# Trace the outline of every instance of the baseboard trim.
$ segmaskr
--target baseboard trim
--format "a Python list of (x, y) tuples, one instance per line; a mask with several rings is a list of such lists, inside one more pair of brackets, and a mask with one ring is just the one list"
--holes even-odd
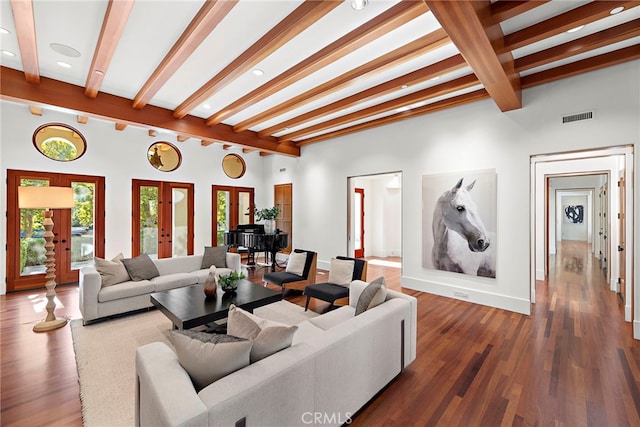
[(640, 321), (636, 320), (634, 320), (633, 323), (633, 335), (634, 339), (639, 340), (640, 340)]

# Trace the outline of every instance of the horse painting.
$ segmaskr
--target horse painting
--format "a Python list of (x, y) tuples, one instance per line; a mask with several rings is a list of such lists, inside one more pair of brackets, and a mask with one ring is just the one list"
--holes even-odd
[(463, 177), (452, 188), (444, 192), (438, 199), (434, 210), (432, 224), (433, 238), (432, 261), (435, 269), (495, 278), (495, 258), (494, 247), (495, 235), (487, 231), (478, 211), (477, 206), (470, 194), (476, 182), (475, 181), (463, 188)]

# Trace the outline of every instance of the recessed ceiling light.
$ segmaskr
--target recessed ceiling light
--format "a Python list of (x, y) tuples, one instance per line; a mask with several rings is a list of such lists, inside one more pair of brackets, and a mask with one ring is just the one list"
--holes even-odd
[(401, 89), (407, 89), (408, 87), (408, 85), (404, 84), (401, 86)]
[(402, 106), (404, 107), (400, 107), (396, 109), (396, 112), (404, 112), (410, 110), (410, 107), (406, 106)]
[(10, 31), (5, 28), (1, 27), (0, 28), (0, 33), (3, 34), (10, 34)]
[(352, 0), (351, 3), (352, 8), (356, 10), (361, 10), (365, 8), (363, 7), (366, 7), (368, 3), (368, 0)]
[(13, 57), (15, 56), (15, 53), (11, 52), (12, 51), (2, 50), (2, 54), (6, 56)]
[(104, 72), (100, 70), (95, 70), (94, 72), (95, 74), (100, 76), (104, 75)]
[(71, 65), (65, 62), (61, 61), (57, 61), (56, 64), (63, 68), (71, 68)]
[(571, 33), (576, 32), (584, 28), (584, 25), (580, 25), (580, 26), (573, 28), (569, 30), (567, 30), (567, 33)]
[(610, 14), (613, 15), (617, 14), (623, 11), (624, 9), (623, 5), (615, 8), (610, 11)]
[(207, 103), (206, 103), (201, 106), (205, 109), (211, 109), (211, 105)]
[(257, 76), (262, 76), (264, 73), (264, 71), (260, 69), (254, 69), (253, 68), (252, 73)]
[(81, 53), (75, 49), (67, 45), (66, 45), (59, 43), (50, 43), (49, 45), (51, 49), (60, 54), (70, 57), (80, 57)]
[(440, 78), (440, 76), (437, 76), (433, 77), (429, 80), (436, 81), (434, 80), (439, 80)]

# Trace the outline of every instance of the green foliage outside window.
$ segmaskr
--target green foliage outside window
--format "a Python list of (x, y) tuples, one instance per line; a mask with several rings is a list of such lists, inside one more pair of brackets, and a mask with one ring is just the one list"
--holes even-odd
[(76, 146), (64, 138), (58, 138), (54, 137), (43, 142), (41, 148), (42, 152), (48, 157), (57, 160), (68, 161), (78, 158)]

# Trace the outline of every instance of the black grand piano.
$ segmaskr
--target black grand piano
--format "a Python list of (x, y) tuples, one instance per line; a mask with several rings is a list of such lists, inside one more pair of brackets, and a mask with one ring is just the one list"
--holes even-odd
[(248, 252), (248, 266), (255, 265), (255, 252), (265, 252), (271, 255), (271, 271), (275, 271), (275, 259), (276, 253), (288, 246), (288, 233), (280, 233), (278, 229), (275, 233), (265, 233), (264, 224), (245, 224), (238, 225), (236, 230), (231, 230), (224, 233), (224, 243), (230, 247), (242, 248), (246, 248)]

